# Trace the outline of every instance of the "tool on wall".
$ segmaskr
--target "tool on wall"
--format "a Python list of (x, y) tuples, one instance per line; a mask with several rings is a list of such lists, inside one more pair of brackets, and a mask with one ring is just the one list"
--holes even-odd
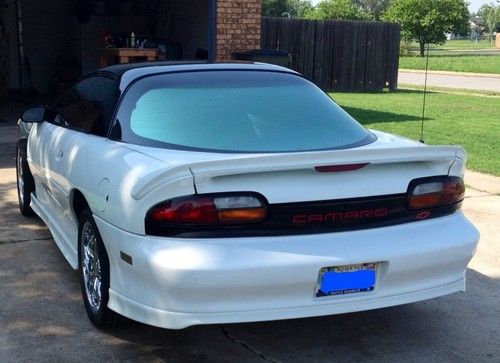
[(172, 12), (173, 2), (170, 0), (160, 0), (158, 6), (155, 29), (155, 38), (168, 38), (170, 25), (170, 21)]
[(9, 37), (5, 25), (6, 14), (8, 6), (5, 0), (0, 0), (0, 100), (7, 98), (8, 94), (8, 79), (9, 75), (10, 55), (10, 50)]
[(74, 10), (74, 14), (81, 27), (81, 65), (83, 74), (87, 73), (86, 48), (86, 26), (91, 20), (91, 16), (96, 10), (96, 4), (89, 0), (79, 0), (75, 2)]
[(21, 1), (17, 0), (15, 4), (16, 6), (17, 21), (18, 33), (18, 55), (19, 77), (19, 83), (21, 92), (28, 95), (36, 95), (37, 93), (36, 89), (33, 86), (32, 74), (30, 64), (29, 58), (26, 54), (24, 45), (23, 26), (23, 22)]

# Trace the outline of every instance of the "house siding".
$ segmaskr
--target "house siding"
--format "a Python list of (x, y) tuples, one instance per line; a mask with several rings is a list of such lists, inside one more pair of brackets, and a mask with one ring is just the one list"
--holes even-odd
[(230, 60), (232, 52), (259, 49), (261, 45), (261, 0), (236, 1), (232, 0), (217, 0), (216, 39), (216, 52), (218, 60)]

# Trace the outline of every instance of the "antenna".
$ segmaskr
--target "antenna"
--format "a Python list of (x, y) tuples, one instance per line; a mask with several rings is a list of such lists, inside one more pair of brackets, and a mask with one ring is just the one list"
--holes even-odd
[(426, 63), (425, 76), (424, 89), (423, 102), (422, 115), (421, 126), (420, 141), (421, 143), (425, 143), (424, 138), (424, 129), (425, 117), (426, 101), (427, 89), (428, 73), (429, 57), (429, 53), (430, 43), (427, 43), (427, 50)]

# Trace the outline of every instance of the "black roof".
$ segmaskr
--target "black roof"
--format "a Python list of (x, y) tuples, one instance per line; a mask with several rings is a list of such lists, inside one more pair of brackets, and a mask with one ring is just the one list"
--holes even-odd
[[(100, 69), (84, 77), (85, 78), (92, 75), (99, 74), (106, 74), (118, 80), (122, 80), (126, 73), (131, 72), (135, 74), (135, 76), (160, 73), (172, 71), (189, 71), (212, 70), (249, 70), (275, 71), (299, 74), (290, 69), (271, 64), (245, 61), (218, 62), (196, 61), (163, 61), (161, 62), (153, 62), (131, 63), (115, 65)], [(131, 75), (132, 79), (135, 77)]]
[(146, 62), (130, 63), (118, 64), (106, 67), (99, 70), (101, 72), (107, 72), (112, 73), (118, 76), (122, 75), (128, 71), (134, 69), (151, 67), (166, 66), (183, 65), (206, 64), (210, 63), (206, 61), (159, 61), (157, 62)]

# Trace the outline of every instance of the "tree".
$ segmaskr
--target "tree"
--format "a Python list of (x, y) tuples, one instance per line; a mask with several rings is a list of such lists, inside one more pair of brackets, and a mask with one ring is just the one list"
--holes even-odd
[(303, 18), (307, 12), (312, 10), (314, 8), (310, 0), (262, 0), (262, 12), (263, 16), (273, 16), (277, 17), (288, 16), (292, 17)]
[(420, 46), (420, 55), (424, 57), (426, 44), (443, 44), (446, 40), (445, 33), (455, 32), (461, 34), (467, 34), (469, 14), (467, 6), (464, 0), (393, 0), (390, 6), (384, 16), (385, 20), (396, 22), (401, 24), (403, 38), (408, 41), (417, 40)]
[(338, 20), (366, 20), (368, 19), (367, 15), (362, 12), (359, 7), (357, 7), (353, 4), (352, 0), (323, 0), (317, 4), (314, 10), (306, 13), (306, 18), (313, 19), (327, 20), (331, 19)]
[(382, 15), (387, 9), (389, 5), (391, 0), (353, 0), (354, 5), (358, 7), (372, 19), (378, 21), (380, 20)]
[(265, 16), (271, 16), (280, 17), (284, 14), (288, 12), (288, 0), (262, 0), (262, 15)]
[(309, 0), (288, 0), (288, 12), (292, 17), (303, 18), (304, 18), (307, 13), (312, 11), (314, 10), (314, 6), (313, 6), (311, 1)]
[(481, 24), (489, 34), (490, 42), (491, 47), (493, 43), (493, 34), (500, 25), (500, 5), (498, 5), (499, 1), (497, 1), (497, 5), (492, 3), (483, 5), (479, 10), (477, 14)]

